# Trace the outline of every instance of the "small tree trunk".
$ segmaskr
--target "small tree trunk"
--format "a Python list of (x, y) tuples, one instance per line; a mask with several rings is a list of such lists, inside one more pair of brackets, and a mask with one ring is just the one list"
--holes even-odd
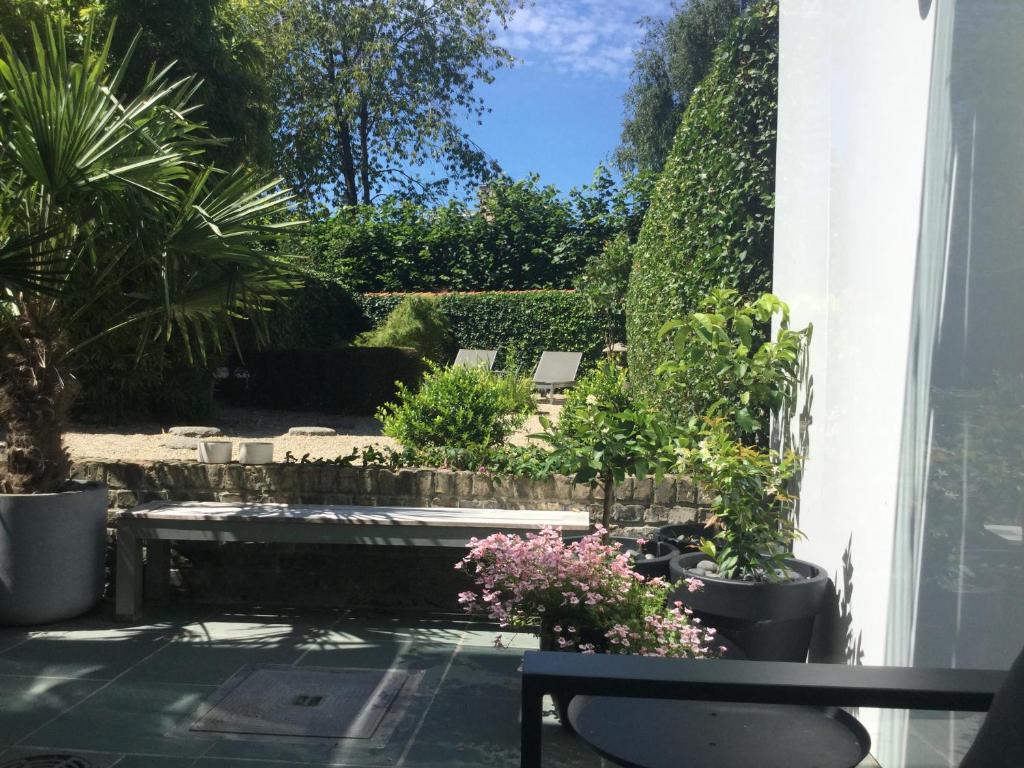
[(7, 429), (7, 448), (0, 463), (0, 490), (10, 493), (39, 493), (60, 491), (69, 478), (70, 460), (63, 446), (62, 436), (71, 396), (67, 380), (49, 361), (55, 356), (57, 343), (54, 336), (33, 326), (30, 314), (23, 314), (17, 324), (24, 344), (8, 338), (0, 355), (0, 421)]
[(607, 540), (609, 536), (608, 532), (611, 526), (616, 484), (614, 478), (611, 474), (605, 474), (603, 478), (604, 498), (603, 502), (602, 523), (606, 531), (605, 538)]

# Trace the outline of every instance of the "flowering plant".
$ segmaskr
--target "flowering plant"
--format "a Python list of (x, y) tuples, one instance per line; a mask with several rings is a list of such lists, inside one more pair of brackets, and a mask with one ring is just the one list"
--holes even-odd
[[(470, 551), (455, 567), (468, 573), (479, 590), (462, 592), (458, 599), (468, 612), (483, 612), (504, 627), (541, 626), (542, 638), (559, 648), (591, 652), (624, 653), (695, 658), (713, 654), (716, 631), (705, 627), (679, 602), (666, 605), (670, 587), (663, 579), (645, 579), (632, 569), (629, 557), (619, 550), (619, 544), (603, 544), (604, 529), (599, 526), (596, 532), (571, 543), (563, 542), (560, 530), (548, 527), (524, 537), (497, 533), (482, 540), (470, 540)], [(703, 585), (696, 578), (688, 582), (690, 591), (695, 591)]]

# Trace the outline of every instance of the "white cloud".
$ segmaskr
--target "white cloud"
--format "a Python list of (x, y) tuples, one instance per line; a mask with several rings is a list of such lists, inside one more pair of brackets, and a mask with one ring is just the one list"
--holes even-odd
[(644, 32), (636, 22), (644, 15), (666, 15), (671, 9), (670, 0), (535, 0), (531, 4), (517, 12), (507, 28), (498, 32), (498, 41), (527, 65), (550, 66), (559, 71), (576, 75), (601, 75), (615, 78), (627, 76), (632, 63), (634, 50)]

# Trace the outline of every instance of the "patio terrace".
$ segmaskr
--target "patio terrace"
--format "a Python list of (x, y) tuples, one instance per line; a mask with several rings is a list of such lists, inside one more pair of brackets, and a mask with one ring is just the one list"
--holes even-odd
[[(114, 624), (105, 608), (77, 620), (40, 629), (0, 628), (0, 765), (26, 756), (57, 753), (80, 757), (92, 768), (268, 768), (278, 766), (422, 767), (517, 766), (519, 758), (519, 663), (523, 650), (537, 643), (530, 635), (513, 635), (511, 648), (494, 648), (495, 627), (452, 616), (216, 608), (174, 604), (150, 610), (143, 625)], [(399, 712), (387, 715), (390, 737), (380, 740), (226, 736), (188, 731), (198, 709), (244, 666), (265, 664), (308, 667), (396, 669), (423, 672), (418, 686)], [(600, 759), (552, 720), (545, 736), (545, 765), (572, 768), (601, 765)]]

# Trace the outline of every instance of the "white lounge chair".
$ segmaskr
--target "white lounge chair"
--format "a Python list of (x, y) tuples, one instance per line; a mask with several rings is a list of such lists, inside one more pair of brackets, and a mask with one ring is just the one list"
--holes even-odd
[(496, 359), (497, 354), (497, 350), (463, 349), (459, 349), (453, 363), (453, 367), (459, 366), (466, 367), (484, 366), (488, 370), (492, 370)]
[(564, 389), (572, 386), (575, 382), (577, 374), (582, 358), (582, 353), (561, 351), (543, 351), (534, 373), (533, 380), (535, 388), (550, 398), (556, 389)]

